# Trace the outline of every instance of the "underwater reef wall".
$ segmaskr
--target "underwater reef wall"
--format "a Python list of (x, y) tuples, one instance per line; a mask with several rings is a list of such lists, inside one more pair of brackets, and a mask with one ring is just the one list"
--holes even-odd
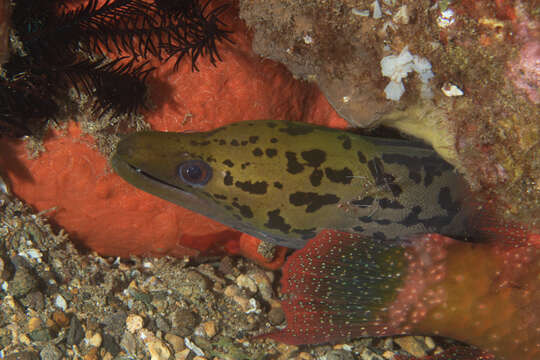
[(340, 1), (241, 0), (240, 15), (254, 31), (253, 50), (262, 56), (283, 63), (296, 77), (316, 83), (337, 112), (353, 126), (372, 127), (380, 124), (389, 125), (431, 143), (437, 151), (464, 173), (473, 189), (481, 191), (487, 198), (496, 199), (499, 210), (509, 218), (537, 224), (540, 211), (540, 119), (538, 110), (540, 77), (540, 13), (537, 2), (519, 1), (435, 1), (344, 0)]

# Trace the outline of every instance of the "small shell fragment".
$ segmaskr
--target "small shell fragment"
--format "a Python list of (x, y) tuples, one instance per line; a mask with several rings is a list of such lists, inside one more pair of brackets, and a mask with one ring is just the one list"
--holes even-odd
[(445, 83), (441, 89), (444, 94), (449, 97), (452, 97), (461, 96), (464, 94), (462, 90), (460, 89), (455, 85), (447, 82), (448, 83)]
[(360, 10), (356, 8), (353, 8), (352, 10), (352, 14), (358, 16), (365, 17), (369, 17), (370, 12), (368, 11), (370, 10)]
[(382, 17), (382, 11), (379, 2), (376, 0), (372, 3), (373, 11), (373, 17), (374, 19), (378, 19)]
[(439, 17), (437, 19), (437, 23), (440, 28), (446, 28), (453, 24), (455, 22), (455, 18), (454, 16), (455, 14), (453, 10), (448, 8), (440, 13)]

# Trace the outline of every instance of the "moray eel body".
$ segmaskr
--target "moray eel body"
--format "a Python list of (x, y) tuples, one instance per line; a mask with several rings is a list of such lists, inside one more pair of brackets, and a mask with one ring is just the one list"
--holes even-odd
[(433, 150), (401, 140), (387, 140), (362, 136), (337, 130), (296, 122), (261, 120), (236, 123), (208, 132), (196, 133), (141, 132), (129, 136), (120, 142), (112, 162), (117, 173), (134, 186), (256, 237), (290, 248), (301, 248), (322, 229), (329, 228), (356, 233), (382, 240), (433, 232), (458, 238), (467, 236), (467, 214), (461, 205), (464, 194), (464, 186), (453, 167), (437, 156)]

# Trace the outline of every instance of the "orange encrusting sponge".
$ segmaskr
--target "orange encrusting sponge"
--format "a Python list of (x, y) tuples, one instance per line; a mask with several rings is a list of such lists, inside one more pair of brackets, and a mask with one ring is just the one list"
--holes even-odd
[[(38, 159), (29, 160), (22, 141), (0, 140), (0, 167), (7, 175), (15, 194), (40, 211), (52, 209), (48, 214), (52, 221), (66, 229), (74, 242), (106, 255), (122, 256), (137, 255), (165, 255), (180, 256), (204, 253), (239, 253), (275, 268), (283, 262), (284, 250), (278, 251), (278, 258), (268, 265), (257, 251), (257, 241), (246, 237), (241, 241), (241, 234), (206, 218), (136, 189), (112, 172), (105, 159), (94, 147), (94, 139), (82, 133), (79, 125), (71, 122), (66, 130), (50, 130), (44, 142), (46, 150)], [(336, 114), (316, 87), (293, 79), (284, 67), (269, 60), (263, 60), (251, 51), (251, 38), (244, 24), (240, 22), (234, 10), (230, 8), (224, 21), (234, 33), (230, 36), (235, 44), (218, 44), (223, 61), (214, 67), (204, 58), (198, 61), (199, 72), (192, 72), (190, 61), (182, 62), (177, 72), (173, 70), (174, 60), (163, 65), (154, 60), (153, 65), (158, 67), (149, 80), (149, 94), (156, 108), (146, 113), (145, 117), (155, 131), (205, 131), (236, 121), (270, 118), (312, 122), (335, 127), (345, 127), (347, 123)]]

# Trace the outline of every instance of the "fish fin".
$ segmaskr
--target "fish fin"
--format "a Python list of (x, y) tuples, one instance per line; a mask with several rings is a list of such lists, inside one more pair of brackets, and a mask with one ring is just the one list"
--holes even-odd
[(286, 297), (282, 304), (288, 324), (285, 329), (266, 336), (278, 341), (296, 345), (300, 344), (330, 342), (362, 336), (383, 336), (404, 333), (405, 329), (393, 324), (388, 306), (396, 301), (405, 280), (409, 263), (406, 255), (407, 245), (397, 241), (380, 241), (354, 234), (325, 230), (312, 240), (302, 249), (292, 254), (283, 268), (282, 292)]

